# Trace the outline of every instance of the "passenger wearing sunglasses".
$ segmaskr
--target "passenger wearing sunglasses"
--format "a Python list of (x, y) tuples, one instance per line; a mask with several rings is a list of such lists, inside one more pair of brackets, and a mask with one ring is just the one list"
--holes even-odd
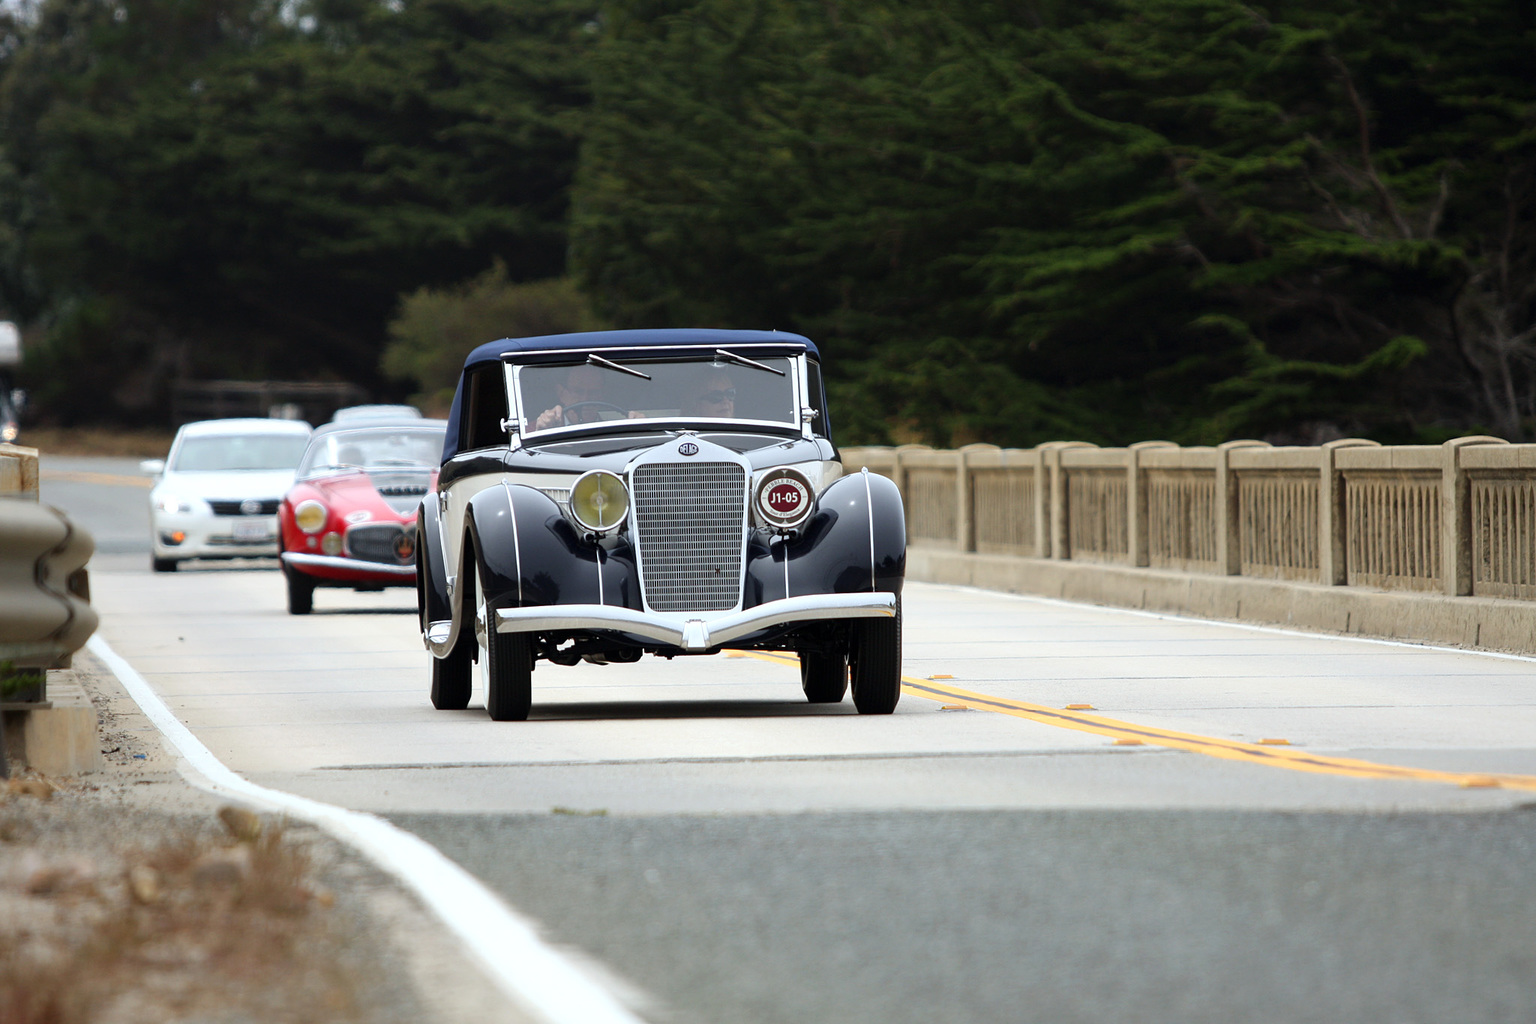
[(716, 369), (711, 372), (684, 412), (685, 415), (715, 418), (734, 418), (736, 390), (728, 373), (723, 370)]

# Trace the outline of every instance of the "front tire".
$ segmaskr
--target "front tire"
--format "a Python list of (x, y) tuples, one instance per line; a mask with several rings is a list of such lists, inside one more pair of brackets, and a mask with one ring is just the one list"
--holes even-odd
[(487, 709), (491, 719), (497, 721), (522, 721), (527, 719), (531, 708), (531, 676), (533, 665), (533, 651), (530, 635), (521, 633), (503, 633), (488, 631), (486, 638)]
[(848, 682), (848, 664), (846, 654), (809, 651), (802, 651), (799, 656), (802, 687), (808, 703), (827, 704), (842, 702), (846, 691)]
[(152, 557), (152, 570), (157, 573), (174, 572), (178, 570), (179, 560), (172, 558), (166, 558)]
[(286, 578), (288, 611), (293, 615), (306, 615), (312, 613), (313, 605), (314, 583), (297, 571), (289, 570), (284, 573)]
[(850, 653), (851, 684), (854, 704), (860, 714), (891, 714), (900, 698), (902, 653), (901, 648), (901, 605), (898, 597), (894, 618), (854, 620)]
[[(433, 707), (438, 710), (463, 710), (468, 707), (472, 693), (474, 656), (477, 643), (472, 616), (464, 614), (455, 643), (445, 657), (431, 656), (431, 680), (430, 697)], [(427, 607), (421, 581), (425, 580), (422, 562), (418, 561), (418, 596), (423, 633), (428, 628)], [(473, 578), (467, 575), (463, 579), (469, 586), (470, 593), (462, 595), (461, 609), (474, 607)]]
[(432, 656), (430, 697), (434, 708), (440, 710), (462, 710), (468, 707), (471, 698), (474, 639), (471, 629), (461, 627), (459, 637), (448, 655), (442, 658)]

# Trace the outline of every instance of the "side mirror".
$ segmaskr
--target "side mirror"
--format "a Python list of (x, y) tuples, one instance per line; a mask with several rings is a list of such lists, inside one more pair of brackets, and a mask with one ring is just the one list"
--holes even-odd
[(139, 465), (140, 471), (147, 475), (154, 476), (158, 476), (164, 473), (166, 465), (165, 461), (161, 459), (147, 459), (141, 461)]

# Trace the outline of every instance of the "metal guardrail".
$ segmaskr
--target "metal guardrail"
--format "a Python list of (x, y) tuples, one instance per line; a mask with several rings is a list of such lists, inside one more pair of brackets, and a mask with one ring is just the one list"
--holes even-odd
[[(85, 643), (98, 624), (97, 614), (89, 603), (89, 584), (86, 566), (95, 546), (89, 533), (72, 524), (64, 512), (38, 503), (36, 450), (0, 444), (0, 666), (8, 666), (5, 672), (67, 667), (71, 656)], [(0, 701), (13, 701), (14, 694), (0, 694)]]
[(1261, 441), (1234, 441), (1212, 448), (1147, 442), (1105, 450), (1082, 442), (1056, 442), (1029, 449), (1001, 449), (987, 444), (942, 451), (921, 446), (843, 449), (846, 469), (866, 468), (895, 480), (906, 502), (909, 542), (932, 549), (1166, 568), (1184, 572), (1269, 578), (1338, 585), (1536, 600), (1536, 445), (1517, 445), (1479, 435), (1432, 446), (1388, 446), (1350, 438), (1315, 447), (1273, 447)]

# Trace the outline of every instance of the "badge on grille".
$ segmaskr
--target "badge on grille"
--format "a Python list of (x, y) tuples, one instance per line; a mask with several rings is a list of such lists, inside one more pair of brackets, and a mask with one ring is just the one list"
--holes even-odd
[(395, 540), (393, 547), (394, 552), (398, 559), (403, 563), (411, 561), (414, 555), (414, 535), (409, 532), (402, 532)]
[(684, 456), (694, 456), (700, 451), (699, 446), (691, 442), (685, 442), (678, 447), (678, 453)]
[(249, 498), (241, 502), (239, 508), (241, 514), (247, 516), (259, 515), (262, 510), (262, 504), (259, 499)]

